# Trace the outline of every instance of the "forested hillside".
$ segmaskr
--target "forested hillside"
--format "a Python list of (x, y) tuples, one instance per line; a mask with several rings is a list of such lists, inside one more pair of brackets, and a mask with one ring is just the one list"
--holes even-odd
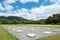
[(46, 19), (34, 20), (29, 20), (21, 17), (13, 16), (4, 17), (6, 16), (0, 16), (0, 24), (60, 24), (60, 14), (55, 14), (52, 16), (50, 16)]
[(54, 15), (47, 18), (46, 20), (46, 24), (60, 24), (60, 13), (58, 14), (54, 14)]

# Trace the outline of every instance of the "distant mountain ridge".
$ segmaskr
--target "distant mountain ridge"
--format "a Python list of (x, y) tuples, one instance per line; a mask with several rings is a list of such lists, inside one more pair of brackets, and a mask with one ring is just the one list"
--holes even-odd
[(12, 16), (5, 17), (7, 16), (0, 16), (0, 19), (4, 19), (13, 20), (28, 20), (22, 17)]

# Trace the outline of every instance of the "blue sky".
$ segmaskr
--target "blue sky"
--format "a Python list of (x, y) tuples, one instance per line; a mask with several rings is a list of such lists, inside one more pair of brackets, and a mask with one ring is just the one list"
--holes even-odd
[(27, 19), (31, 19), (36, 20), (46, 18), (53, 15), (53, 14), (58, 13), (60, 12), (60, 0), (0, 0), (0, 16), (19, 16), (23, 17)]

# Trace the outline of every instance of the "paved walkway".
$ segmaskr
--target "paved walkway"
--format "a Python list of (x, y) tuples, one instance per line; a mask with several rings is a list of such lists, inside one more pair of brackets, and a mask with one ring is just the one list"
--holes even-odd
[[(13, 27), (15, 26), (7, 26), (9, 27), (6, 26), (4, 27), (3, 28), (15, 36), (20, 40), (35, 40), (39, 38), (45, 37), (46, 36), (50, 36), (56, 34), (60, 34), (60, 29), (58, 28), (46, 28), (34, 27), (29, 27), (23, 26), (19, 26)], [(28, 33), (35, 33), (36, 35), (36, 37), (30, 38), (26, 36)]]

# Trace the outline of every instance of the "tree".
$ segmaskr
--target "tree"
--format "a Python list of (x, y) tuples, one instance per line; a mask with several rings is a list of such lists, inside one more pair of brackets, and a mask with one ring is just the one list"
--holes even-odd
[(51, 23), (56, 24), (60, 23), (60, 14), (54, 14), (53, 16), (49, 16), (46, 20), (47, 25), (48, 24), (53, 24)]

